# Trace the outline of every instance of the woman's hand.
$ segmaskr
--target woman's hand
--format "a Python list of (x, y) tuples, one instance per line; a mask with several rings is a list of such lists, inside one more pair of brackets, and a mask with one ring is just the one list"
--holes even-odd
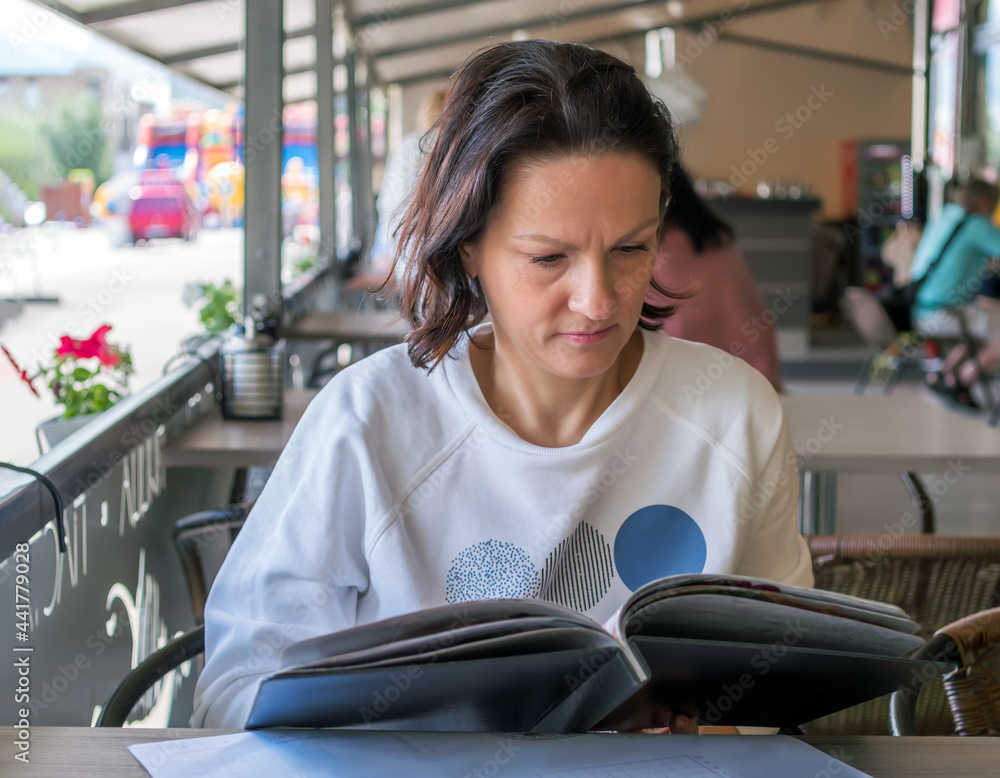
[(669, 717), (669, 722), (668, 726), (643, 729), (631, 730), (619, 730), (619, 732), (649, 734), (699, 734), (699, 727), (695, 720), (690, 717), (683, 714), (677, 714)]
[(596, 730), (615, 730), (619, 732), (669, 734), (699, 734), (699, 729), (692, 711), (679, 712), (665, 704), (653, 700), (648, 693), (630, 700), (595, 726)]

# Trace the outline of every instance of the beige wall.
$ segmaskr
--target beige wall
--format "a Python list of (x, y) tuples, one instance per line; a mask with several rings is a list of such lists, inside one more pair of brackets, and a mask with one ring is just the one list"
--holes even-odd
[[(912, 81), (911, 77), (726, 42), (724, 37), (697, 53), (686, 67), (688, 74), (708, 92), (703, 116), (681, 128), (684, 162), (696, 176), (738, 182), (732, 167), (758, 168), (741, 187), (752, 192), (759, 179), (805, 179), (824, 203), (824, 215), (841, 217), (840, 142), (853, 139), (910, 138)], [(723, 31), (772, 40), (909, 66), (912, 55), (912, 26), (879, 29), (879, 20), (891, 23), (893, 2), (877, 0), (869, 11), (863, 3), (845, 2), (806, 7), (731, 23)], [(809, 118), (797, 127), (784, 120), (785, 115), (805, 104), (812, 91), (831, 93), (823, 102), (814, 96)], [(760, 161), (768, 150), (767, 159), (759, 167), (749, 152)]]
[[(829, 0), (777, 12), (741, 17), (739, 13), (751, 0), (730, 0), (734, 16), (715, 28), (723, 33), (721, 39), (679, 31), (677, 49), (689, 59), (684, 72), (707, 93), (702, 116), (680, 127), (684, 162), (695, 176), (730, 181), (733, 166), (755, 168), (742, 187), (752, 192), (760, 179), (804, 179), (823, 201), (823, 214), (841, 218), (840, 145), (844, 140), (902, 138), (910, 137), (912, 79), (904, 75), (758, 48), (724, 40), (727, 33), (827, 51), (910, 67), (912, 59), (912, 19), (899, 26), (903, 0)], [(404, 132), (414, 130), (417, 107), (425, 94), (442, 82), (429, 80), (403, 89)], [(609, 44), (603, 48), (627, 60), (642, 73), (644, 45), (641, 37)], [(797, 127), (782, 119), (806, 103), (814, 89), (831, 94), (823, 103), (813, 96), (809, 119)], [(765, 152), (767, 157), (760, 166), (747, 154), (750, 149), (759, 160)]]

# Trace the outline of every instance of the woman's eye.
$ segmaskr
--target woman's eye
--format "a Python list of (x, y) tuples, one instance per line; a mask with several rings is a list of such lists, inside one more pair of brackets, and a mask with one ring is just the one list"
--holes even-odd
[(639, 244), (637, 245), (622, 246), (618, 250), (626, 254), (630, 254), (642, 252), (649, 250), (647, 245), (643, 244)]
[[(550, 255), (535, 255), (530, 257), (530, 262), (545, 265), (551, 265), (565, 256), (562, 254), (552, 254)], [(636, 254), (650, 250), (646, 244), (636, 244), (618, 247), (617, 251), (627, 255)]]

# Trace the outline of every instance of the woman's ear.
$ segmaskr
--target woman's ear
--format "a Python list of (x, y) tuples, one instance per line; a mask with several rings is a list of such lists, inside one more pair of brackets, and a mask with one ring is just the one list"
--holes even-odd
[(469, 278), (476, 278), (478, 275), (477, 260), (477, 247), (473, 243), (458, 243), (458, 250), (466, 273)]

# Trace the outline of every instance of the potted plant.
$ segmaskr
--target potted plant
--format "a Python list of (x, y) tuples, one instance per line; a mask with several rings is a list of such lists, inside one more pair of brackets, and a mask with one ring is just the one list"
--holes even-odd
[(210, 283), (196, 283), (185, 285), (184, 301), (187, 306), (199, 304), (199, 318), (207, 332), (214, 334), (226, 331), (239, 319), (239, 291), (230, 280), (226, 279), (220, 287)]
[(76, 340), (67, 335), (63, 335), (49, 362), (38, 366), (37, 372), (31, 377), (19, 366), (9, 351), (1, 345), (3, 352), (33, 393), (41, 397), (34, 384), (40, 380), (44, 382), (58, 404), (63, 405), (63, 414), (38, 425), (40, 453), (62, 440), (96, 415), (111, 407), (129, 393), (128, 380), (134, 371), (130, 351), (107, 342), (106, 337), (112, 326), (104, 324), (85, 340)]

